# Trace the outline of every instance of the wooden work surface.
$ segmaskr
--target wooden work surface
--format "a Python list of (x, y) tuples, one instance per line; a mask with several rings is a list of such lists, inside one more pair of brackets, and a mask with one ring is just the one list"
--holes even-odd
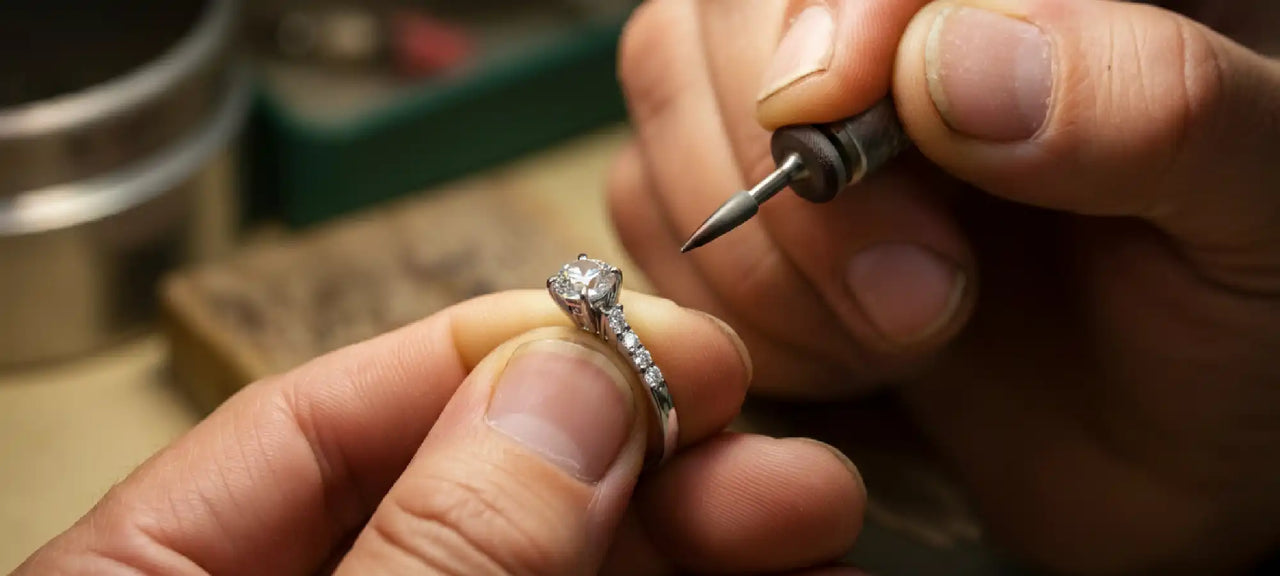
[[(628, 134), (621, 128), (590, 135), (501, 169), (299, 234), (270, 234), (250, 242), (230, 261), (182, 272), (167, 286), (167, 331), (148, 334), (88, 358), (44, 368), (0, 374), (0, 573), (8, 572), (37, 547), (68, 526), (141, 461), (198, 421), (205, 409), (252, 378), (286, 369), (316, 354), (365, 337), (474, 293), (511, 287), (537, 287), (549, 269), (581, 249), (627, 269), (629, 288), (644, 290), (646, 286), (612, 236), (604, 200), (604, 182), (611, 161)], [(860, 446), (842, 444), (864, 470), (874, 502), (855, 557), (882, 574), (990, 574), (998, 572), (989, 558), (973, 546), (978, 533), (957, 496), (928, 463), (900, 455), (892, 441)], [(739, 423), (740, 428), (810, 435), (822, 418), (818, 412), (788, 414), (788, 408), (766, 408)], [(504, 274), (482, 270), (444, 287), (437, 282), (413, 283), (414, 270), (436, 278), (458, 255), (477, 258)], [(869, 416), (854, 437), (875, 438), (893, 435)], [(398, 257), (364, 256), (370, 246), (397, 246)], [(295, 262), (303, 257), (326, 263), (307, 266)], [(848, 430), (847, 412), (835, 426)], [(430, 246), (412, 235), (426, 231)], [(318, 293), (336, 301), (318, 304)], [(339, 275), (347, 288), (332, 286)], [(371, 308), (370, 302), (394, 303)]]

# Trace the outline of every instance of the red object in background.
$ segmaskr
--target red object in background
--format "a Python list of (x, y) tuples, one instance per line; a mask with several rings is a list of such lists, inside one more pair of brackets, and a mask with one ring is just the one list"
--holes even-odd
[(461, 65), (470, 60), (474, 52), (473, 42), (467, 33), (459, 27), (418, 12), (400, 11), (390, 16), (392, 59), (401, 74), (413, 77), (430, 76)]

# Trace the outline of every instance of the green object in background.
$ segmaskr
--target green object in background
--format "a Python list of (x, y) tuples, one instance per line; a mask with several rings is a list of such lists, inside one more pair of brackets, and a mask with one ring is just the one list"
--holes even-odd
[(464, 76), (409, 88), (386, 104), (335, 122), (318, 121), (299, 111), (267, 87), (260, 91), (249, 146), (249, 216), (277, 218), (292, 226), (304, 226), (426, 188), (511, 159), (604, 124), (625, 119), (625, 105), (617, 83), (616, 56), (618, 40), (625, 18), (587, 24), (513, 54), (493, 60)]

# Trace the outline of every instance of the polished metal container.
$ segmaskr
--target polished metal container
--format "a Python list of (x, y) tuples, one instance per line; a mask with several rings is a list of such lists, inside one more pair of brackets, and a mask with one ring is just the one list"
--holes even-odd
[[(235, 50), (236, 6), (231, 0), (134, 0), (115, 3), (7, 2), (0, 27), (0, 49), (7, 66), (0, 73), (0, 366), (56, 360), (91, 351), (142, 328), (154, 312), (158, 279), (171, 268), (213, 254), (226, 245), (234, 229), (236, 185), (235, 144), (247, 113), (250, 90), (248, 76)], [(18, 58), (16, 42), (27, 42)]]

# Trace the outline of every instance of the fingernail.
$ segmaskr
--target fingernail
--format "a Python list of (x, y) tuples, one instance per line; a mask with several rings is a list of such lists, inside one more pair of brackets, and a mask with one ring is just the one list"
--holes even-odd
[(515, 351), (499, 379), (487, 412), (487, 419), (494, 428), (583, 481), (592, 482), (599, 480), (616, 460), (626, 440), (633, 421), (630, 386), (618, 368), (600, 353), (572, 342), (557, 340), (541, 340), (524, 344)]
[(958, 308), (965, 286), (965, 277), (955, 265), (931, 251), (914, 245), (894, 243), (871, 246), (856, 254), (849, 263), (846, 273), (846, 281), (853, 296), (871, 322), (884, 337), (897, 343), (906, 344), (926, 338), (947, 324)]
[(1020, 141), (1033, 137), (1046, 122), (1052, 92), (1053, 76), (1050, 42), (1036, 25), (990, 11), (966, 7), (951, 7), (940, 14), (931, 29), (925, 54), (928, 85), (931, 96), (941, 116), (953, 130), (978, 139), (997, 141)]
[(835, 23), (831, 11), (824, 5), (812, 5), (795, 17), (779, 44), (764, 77), (764, 88), (757, 99), (763, 100), (806, 77), (827, 70), (832, 57)]

